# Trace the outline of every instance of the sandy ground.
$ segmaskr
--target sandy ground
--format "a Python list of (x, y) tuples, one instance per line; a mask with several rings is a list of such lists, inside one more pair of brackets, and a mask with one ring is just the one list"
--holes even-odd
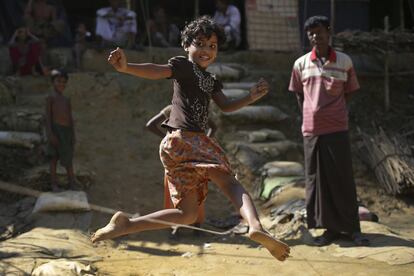
[[(265, 250), (252, 247), (245, 240), (235, 239), (230, 243), (218, 241), (209, 243), (209, 247), (205, 248), (206, 244), (201, 244), (202, 240), (197, 241), (193, 240), (193, 244), (169, 244), (154, 242), (128, 240), (125, 245), (121, 245), (121, 249), (114, 249), (110, 247), (100, 247), (104, 256), (104, 260), (95, 264), (103, 274), (116, 275), (248, 275), (382, 275), (410, 275), (413, 270), (413, 265), (401, 266), (392, 266), (368, 259), (360, 260), (344, 257), (331, 257), (334, 252), (334, 248), (317, 249), (302, 245), (295, 245), (292, 249), (292, 257), (284, 263), (280, 263), (271, 258)], [(182, 257), (183, 253), (190, 257)]]
[[(105, 79), (102, 86), (91, 89), (74, 85), (68, 89), (72, 98), (78, 136), (75, 162), (94, 171), (96, 175), (94, 183), (88, 192), (90, 202), (133, 213), (144, 214), (162, 207), (162, 167), (158, 157), (159, 138), (142, 129), (146, 121), (169, 101), (170, 82), (166, 81), (157, 82), (146, 89), (140, 89), (139, 84), (135, 91), (110, 92), (122, 89), (122, 82)], [(95, 263), (101, 275), (277, 275), (412, 275), (414, 264), (396, 266), (366, 258), (335, 257), (334, 253), (338, 245), (320, 248), (303, 245), (301, 241), (287, 241), (292, 247), (292, 257), (283, 263), (276, 261), (266, 251), (243, 237), (221, 237), (208, 234), (196, 239), (189, 230), (184, 232), (179, 242), (168, 240), (167, 230), (136, 234), (113, 241), (101, 242), (96, 247), (97, 253), (103, 257), (102, 261)], [(414, 237), (412, 217), (413, 213), (412, 208), (407, 207), (404, 214), (399, 211), (388, 210), (389, 217), (381, 217), (382, 221), (393, 226), (405, 236)], [(219, 218), (230, 215), (233, 210), (226, 199), (213, 188), (207, 200), (207, 217)], [(105, 224), (110, 216), (95, 213), (93, 217), (92, 230)], [(367, 193), (369, 187), (359, 191)], [(124, 81), (134, 81), (131, 77)]]
[[(85, 167), (95, 172), (94, 182), (88, 192), (89, 202), (132, 213), (146, 214), (162, 207), (163, 189), (162, 185), (163, 171), (158, 155), (159, 138), (143, 129), (145, 122), (169, 102), (171, 90), (170, 81), (138, 81), (133, 78), (114, 74), (88, 76), (84, 74), (72, 74), (67, 92), (72, 98), (78, 141), (75, 156), (75, 165)], [(161, 230), (136, 234), (110, 241), (99, 242), (94, 249), (104, 259), (95, 263), (100, 275), (411, 275), (414, 270), (414, 263), (403, 265), (394, 265), (362, 256), (354, 257), (338, 256), (339, 249), (348, 248), (351, 244), (346, 242), (321, 248), (304, 245), (301, 240), (290, 240), (286, 242), (292, 247), (291, 258), (282, 263), (272, 258), (266, 250), (242, 236), (224, 237), (205, 234), (198, 238), (189, 230), (182, 232), (179, 242), (168, 239), (168, 230)], [(387, 225), (405, 237), (414, 239), (414, 208), (412, 204), (385, 196), (374, 186), (367, 185), (367, 177), (361, 172), (357, 179), (359, 195), (380, 217), (381, 222)], [(211, 188), (206, 204), (207, 218), (222, 218), (231, 215), (233, 210), (229, 203), (215, 188)], [(110, 216), (103, 214), (93, 213), (91, 232), (106, 224)], [(386, 250), (401, 245), (397, 243), (375, 249)], [(401, 244), (413, 248), (414, 242), (405, 242)], [(135, 89), (125, 88), (127, 83), (134, 84)], [(91, 77), (99, 82), (90, 82)]]

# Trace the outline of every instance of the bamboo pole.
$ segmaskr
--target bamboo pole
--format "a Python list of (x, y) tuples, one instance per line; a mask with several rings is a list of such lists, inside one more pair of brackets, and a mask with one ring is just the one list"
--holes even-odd
[(195, 0), (194, 3), (194, 18), (197, 18), (199, 15), (199, 0)]
[[(387, 48), (384, 55), (384, 101), (385, 111), (389, 111), (390, 107), (390, 97), (389, 78), (389, 53)], [(384, 19), (384, 29), (385, 33), (389, 33), (389, 18), (387, 15)]]
[(331, 0), (330, 5), (330, 13), (331, 17), (330, 24), (331, 33), (330, 40), (330, 45), (334, 44), (333, 43), (333, 36), (335, 33), (335, 16), (336, 18), (335, 11), (335, 0)]
[(360, 148), (361, 157), (368, 163), (373, 170), (379, 182), (388, 193), (395, 195), (411, 194), (414, 190), (414, 171), (413, 167), (414, 161), (411, 154), (411, 150), (406, 140), (401, 136), (388, 136), (382, 128), (379, 128), (379, 131), (373, 135), (369, 135), (358, 129), (360, 135), (364, 146)]
[[(304, 6), (303, 19), (303, 23), (307, 20), (308, 6), (308, 0), (304, 0)], [(307, 34), (304, 30), (303, 32), (302, 43), (302, 50), (304, 54), (305, 51), (305, 44), (307, 36)], [(303, 31), (303, 26), (301, 26), (301, 27)]]
[(400, 23), (400, 29), (403, 30), (405, 29), (405, 19), (404, 4), (404, 0), (400, 0), (399, 2)]

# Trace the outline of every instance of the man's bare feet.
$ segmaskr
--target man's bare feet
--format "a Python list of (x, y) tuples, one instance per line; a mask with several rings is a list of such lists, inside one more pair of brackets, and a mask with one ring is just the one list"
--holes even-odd
[(290, 249), (288, 245), (274, 238), (268, 233), (264, 231), (260, 230), (251, 229), (248, 234), (249, 238), (254, 241), (261, 244), (263, 246), (277, 259), (280, 261), (284, 261), (288, 256), (289, 258)]
[(116, 212), (113, 216), (108, 224), (104, 227), (99, 229), (91, 236), (91, 240), (93, 243), (107, 239), (111, 239), (126, 234), (126, 232), (125, 231), (130, 223), (129, 219), (127, 215), (121, 212)]

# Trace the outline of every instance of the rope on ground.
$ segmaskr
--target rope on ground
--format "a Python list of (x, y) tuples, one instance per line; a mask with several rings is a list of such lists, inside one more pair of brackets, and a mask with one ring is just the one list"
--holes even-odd
[[(43, 192), (6, 182), (0, 180), (0, 190), (2, 190), (13, 193), (38, 198)], [(232, 229), (225, 231), (221, 232), (202, 228), (189, 225), (179, 224), (174, 223), (162, 220), (146, 218), (145, 221), (167, 225), (172, 227), (181, 228), (185, 228), (205, 232), (216, 235), (223, 236), (228, 235), (232, 233)], [(89, 204), (91, 210), (103, 213), (110, 214), (116, 214), (117, 210), (103, 206), (93, 204)], [(134, 214), (123, 212), (130, 217), (138, 217)], [(57, 193), (56, 195), (58, 198), (59, 196)], [(77, 203), (73, 201), (72, 199), (72, 203)]]

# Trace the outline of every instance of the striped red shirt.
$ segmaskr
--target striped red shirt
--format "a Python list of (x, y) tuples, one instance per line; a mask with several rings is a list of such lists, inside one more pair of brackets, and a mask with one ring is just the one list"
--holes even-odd
[(302, 132), (304, 136), (320, 135), (325, 134), (348, 130), (348, 112), (345, 99), (345, 94), (359, 89), (359, 85), (352, 62), (349, 56), (331, 48), (329, 58), (323, 65), (316, 55), (315, 49), (296, 60), (292, 72), (289, 88), (290, 92), (303, 93), (304, 98), (303, 107), (303, 113)]

